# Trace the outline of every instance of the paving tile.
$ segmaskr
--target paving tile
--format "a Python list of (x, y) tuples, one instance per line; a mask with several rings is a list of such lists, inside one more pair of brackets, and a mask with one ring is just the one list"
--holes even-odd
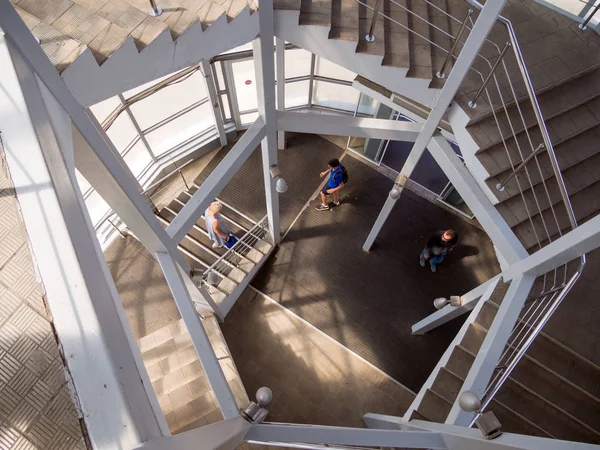
[(175, 410), (179, 408), (183, 405), (192, 401), (192, 396), (188, 387), (188, 385), (183, 385), (175, 389), (174, 389), (168, 394), (172, 405)]
[(189, 364), (182, 367), (182, 370), (184, 374), (185, 378), (188, 383), (198, 378), (204, 377), (205, 375), (204, 371), (200, 362), (197, 358), (196, 360)]
[(212, 401), (211, 393), (208, 393), (193, 400), (192, 400), (191, 404), (193, 407), (196, 413), (199, 417), (205, 416), (217, 408), (216, 404)]

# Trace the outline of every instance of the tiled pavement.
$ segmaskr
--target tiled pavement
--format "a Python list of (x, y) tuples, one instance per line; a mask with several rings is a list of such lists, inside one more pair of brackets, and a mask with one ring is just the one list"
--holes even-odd
[(86, 449), (76, 411), (71, 400), (64, 373), (63, 366), (43, 298), (43, 288), (36, 280), (36, 276), (12, 186), (4, 171), (0, 169), (0, 450), (30, 450), (34, 449), (57, 450)]

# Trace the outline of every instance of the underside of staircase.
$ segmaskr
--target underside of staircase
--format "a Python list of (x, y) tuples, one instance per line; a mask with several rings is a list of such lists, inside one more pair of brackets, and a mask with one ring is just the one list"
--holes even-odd
[[(487, 408), (498, 417), (504, 431), (508, 432), (600, 444), (600, 394), (599, 390), (600, 368), (541, 332)], [(492, 295), (482, 306), (462, 336), (459, 343), (452, 348), (450, 357), (443, 367), (439, 368), (433, 383), (427, 390), (421, 402), (410, 418), (445, 423), (453, 404), (462, 390), (463, 384), (508, 288), (505, 284), (499, 283)]]
[[(600, 208), (600, 147), (597, 143), (600, 133), (600, 35), (579, 31), (577, 23), (531, 0), (509, 0), (503, 14), (513, 25), (553, 143), (565, 183), (579, 224), (594, 216)], [(508, 100), (512, 92), (503, 73), (497, 72), (506, 112), (495, 89), (488, 89), (494, 106), (493, 111), (485, 94), (479, 98), (475, 110), (467, 104), (481, 84), (481, 75), (471, 70), (454, 100), (467, 116), (468, 142), (463, 142), (456, 133), (460, 147), (475, 147), (475, 155), (487, 173), (487, 179), (478, 181), (486, 184), (498, 201), (497, 208), (528, 251), (533, 252), (546, 243), (549, 234), (553, 239), (571, 227), (547, 153), (531, 160), (502, 193), (495, 187), (543, 141), (527, 92), (514, 56), (509, 53), (505, 59), (517, 102)], [(370, 80), (426, 106), (410, 90), (401, 92), (397, 88), (416, 79), (425, 81), (429, 88), (438, 92), (446, 80), (435, 77), (447, 55), (437, 46), (449, 49), (453, 41), (448, 35), (456, 36), (470, 6), (465, 0), (382, 0), (381, 14), (374, 27), (375, 42), (365, 40), (377, 0), (275, 0), (275, 9), (282, 11), (299, 11), (299, 26), (328, 28), (328, 38), (355, 44), (356, 59), (369, 55), (379, 56), (376, 62), (383, 68), (397, 68), (395, 79), (372, 69), (373, 58), (349, 68)], [(497, 24), (488, 38), (501, 46), (510, 39), (504, 26)], [(479, 53), (494, 62), (498, 51), (487, 43)], [(478, 58), (473, 67), (484, 76), (490, 71), (490, 64)], [(526, 126), (516, 126), (522, 114)], [(517, 137), (517, 142), (513, 139), (508, 117)], [(473, 22), (477, 17), (477, 10), (472, 13)], [(445, 70), (446, 75), (451, 69), (451, 63)], [(310, 50), (319, 53), (316, 45)], [(560, 226), (555, 225), (554, 214)], [(442, 12), (447, 11), (455, 20)]]
[(149, 15), (150, 2), (145, 0), (12, 0), (13, 5), (34, 36), (40, 41), (40, 45), (82, 105), (88, 106), (228, 50), (251, 40), (258, 34), (257, 18), (253, 14), (257, 8), (252, 0), (187, 0), (183, 1), (167, 0), (157, 2), (164, 12), (158, 16)]

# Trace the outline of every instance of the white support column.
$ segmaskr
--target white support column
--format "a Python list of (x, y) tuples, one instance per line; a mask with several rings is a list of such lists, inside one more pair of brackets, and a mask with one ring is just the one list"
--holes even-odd
[[(99, 449), (133, 448), (150, 439), (170, 434), (131, 331), (118, 294), (99, 245), (75, 176), (71, 124), (58, 103), (37, 77), (27, 62), (6, 36), (0, 33), (0, 124), (6, 158), (34, 258), (53, 317), (53, 323), (63, 350), (93, 447)], [(0, 20), (4, 18), (4, 11), (13, 7), (0, 1)]]
[[(140, 139), (144, 145), (147, 151), (153, 162), (157, 163), (157, 159), (152, 151), (148, 142), (136, 118), (131, 111), (130, 107), (126, 104), (126, 100), (122, 94), (119, 94), (118, 96), (122, 104), (125, 105), (125, 111), (132, 123)], [(88, 115), (93, 117), (93, 114), (89, 108), (85, 108)], [(100, 130), (101, 126), (98, 127)]]
[(421, 132), (423, 125), (418, 123), (403, 121), (396, 121), (384, 119), (328, 115), (313, 113), (303, 113), (291, 111), (278, 112), (277, 121), (278, 129), (292, 132), (361, 137), (390, 140), (397, 140), (414, 142)]
[[(514, 279), (511, 284), (488, 331), (460, 391), (474, 391), (481, 399), (492, 376), (509, 339), (524, 304), (530, 292), (536, 277), (525, 275)], [(463, 426), (469, 426), (474, 416), (474, 412), (467, 412), (462, 410), (458, 404), (458, 395), (447, 418), (445, 423)]]
[[(465, 43), (424, 125), (421, 133), (415, 142), (413, 148), (400, 172), (400, 176), (410, 177), (413, 171), (435, 132), (437, 131), (439, 124), (450, 105), (479, 51), (505, 5), (506, 0), (497, 0), (493, 2), (486, 2)], [(379, 233), (393, 207), (396, 202), (387, 200), (385, 206), (387, 213), (382, 211), (376, 221), (367, 241), (362, 249), (368, 252), (374, 240)]]
[(217, 132), (222, 146), (227, 145), (227, 139), (224, 127), (221, 101), (219, 93), (218, 94), (209, 61), (203, 60), (201, 63), (201, 70), (206, 84), (209, 100), (211, 104), (211, 110), (216, 127)]
[(250, 441), (292, 443), (331, 445), (345, 446), (390, 447), (440, 449), (448, 449), (437, 432), (409, 431), (399, 430), (340, 427), (293, 424), (253, 424), (251, 428), (246, 435), (246, 440)]
[(394, 187), (390, 192), (376, 220), (374, 225), (369, 234), (362, 248), (365, 252), (369, 252), (373, 244), (398, 199), (401, 195), (406, 181), (406, 177), (402, 177), (400, 181), (395, 183)]
[(258, 118), (252, 126), (247, 130), (194, 194), (168, 226), (166, 230), (168, 234), (175, 242), (179, 243), (205, 211), (208, 206), (228, 183), (265, 136), (265, 127), (262, 119)]
[(278, 244), (281, 239), (279, 203), (279, 196), (275, 188), (276, 180), (272, 178), (269, 171), (270, 167), (277, 164), (277, 117), (275, 97), (275, 67), (273, 47), (274, 37), (273, 8), (273, 0), (260, 0), (260, 7), (259, 22), (260, 36), (253, 41), (253, 49), (258, 107), (259, 113), (264, 122), (266, 135), (261, 144), (262, 150), (263, 175), (264, 177), (266, 202), (269, 225), (270, 239), (272, 244)]
[(115, 156), (103, 138), (101, 133), (69, 90), (61, 77), (11, 4), (8, 0), (0, 0), (0, 27), (50, 92), (68, 115), (79, 132), (74, 134), (74, 144), (77, 148), (75, 155), (75, 165), (81, 173), (150, 252), (167, 251), (174, 255), (180, 265), (189, 270), (189, 266), (156, 218), (148, 203), (140, 192), (139, 184), (135, 183), (131, 172), (124, 163)]
[(412, 327), (412, 335), (421, 335), (438, 327), (459, 316), (472, 310), (476, 305), (489, 286), (498, 282), (500, 275), (497, 275), (465, 294), (461, 296), (461, 306), (453, 306), (449, 304), (416, 323)]
[[(285, 40), (276, 37), (276, 59), (277, 81), (277, 111), (281, 112), (285, 111)], [(278, 133), (278, 149), (285, 149), (285, 131), (280, 130)]]
[(245, 441), (244, 437), (252, 425), (240, 416), (239, 416), (230, 419), (199, 427), (172, 437), (158, 438), (134, 450), (235, 450)]
[(239, 415), (238, 408), (233, 395), (202, 323), (195, 309), (184, 281), (173, 258), (168, 253), (157, 253), (156, 256), (181, 316), (183, 319), (213, 392), (225, 419), (233, 418)]
[(529, 256), (526, 250), (496, 208), (489, 200), (479, 185), (443, 136), (439, 133), (435, 133), (429, 144), (430, 153), (473, 213), (500, 253), (509, 265)]

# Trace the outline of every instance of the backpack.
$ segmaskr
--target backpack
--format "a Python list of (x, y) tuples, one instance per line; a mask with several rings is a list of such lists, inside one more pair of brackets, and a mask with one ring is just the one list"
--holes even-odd
[(342, 182), (346, 185), (349, 179), (349, 176), (347, 171), (345, 167), (343, 166), (341, 166), (342, 174)]

